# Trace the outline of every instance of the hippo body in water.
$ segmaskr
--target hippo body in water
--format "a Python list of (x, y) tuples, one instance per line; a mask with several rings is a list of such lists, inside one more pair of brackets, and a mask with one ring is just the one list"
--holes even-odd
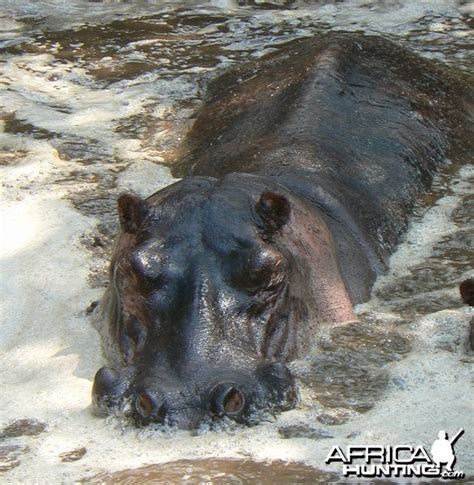
[(110, 366), (97, 371), (92, 398), (97, 413), (116, 407), (126, 408), (138, 423), (160, 422), (190, 429), (207, 420), (225, 416), (248, 423), (255, 411), (291, 409), (298, 400), (294, 380), (285, 364), (311, 350), (320, 326), (354, 320), (353, 305), (367, 300), (376, 277), (386, 269), (388, 258), (402, 235), (416, 201), (431, 186), (433, 175), (448, 157), (452, 160), (470, 150), (469, 85), (449, 72), (383, 39), (353, 35), (333, 34), (322, 38), (294, 42), (282, 51), (231, 71), (211, 83), (208, 96), (183, 147), (183, 154), (174, 167), (174, 174), (185, 178), (144, 200), (129, 193), (118, 198), (121, 231), (117, 239), (110, 268), (110, 285), (99, 307), (100, 329)]

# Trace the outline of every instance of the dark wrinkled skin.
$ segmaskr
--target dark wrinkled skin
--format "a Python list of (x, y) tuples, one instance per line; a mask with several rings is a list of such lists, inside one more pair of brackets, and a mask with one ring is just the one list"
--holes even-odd
[(110, 285), (99, 308), (104, 347), (111, 366), (97, 372), (93, 393), (94, 410), (103, 414), (128, 402), (136, 423), (170, 423), (182, 428), (194, 428), (203, 422), (224, 416), (247, 423), (256, 409), (281, 410), (293, 408), (297, 401), (295, 383), (285, 364), (311, 350), (319, 326), (355, 319), (351, 306), (367, 300), (376, 276), (386, 269), (388, 258), (398, 242), (417, 199), (431, 187), (433, 175), (448, 157), (459, 161), (471, 149), (472, 97), (468, 83), (383, 39), (341, 34), (296, 42), (281, 53), (270, 56), (221, 76), (211, 84), (209, 97), (201, 109), (173, 172), (185, 179), (143, 200), (129, 193), (119, 198), (120, 231), (110, 267)]

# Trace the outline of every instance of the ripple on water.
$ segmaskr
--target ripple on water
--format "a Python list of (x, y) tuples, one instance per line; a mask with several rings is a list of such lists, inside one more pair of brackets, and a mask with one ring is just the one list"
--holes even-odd
[[(411, 223), (418, 227), (419, 240), (408, 241), (415, 251), (411, 258), (406, 258), (402, 268), (397, 269), (396, 265), (392, 266), (390, 275), (377, 286), (374, 294), (383, 303), (384, 307), (402, 314), (404, 318), (415, 318), (432, 312), (462, 307), (458, 289), (460, 283), (466, 279), (474, 276), (474, 228), (472, 216), (474, 198), (472, 194), (472, 165), (465, 164), (460, 170), (441, 176), (432, 191), (422, 205), (427, 211), (427, 222), (423, 223), (423, 219), (418, 217)], [(430, 249), (428, 254), (416, 254), (417, 249), (423, 251), (425, 243)]]
[[(309, 388), (313, 397), (326, 408), (340, 408), (352, 410), (361, 413), (368, 411), (382, 397), (390, 380), (390, 374), (386, 367), (388, 363), (398, 360), (411, 349), (410, 341), (395, 328), (393, 323), (368, 317), (361, 316), (359, 321), (332, 328), (320, 341), (316, 353), (304, 359), (304, 366), (299, 362), (291, 365), (302, 384)], [(342, 421), (336, 420), (334, 424), (338, 424)]]

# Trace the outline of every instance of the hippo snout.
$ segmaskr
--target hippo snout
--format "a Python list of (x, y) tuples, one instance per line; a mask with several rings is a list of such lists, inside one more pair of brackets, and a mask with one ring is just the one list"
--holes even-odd
[(249, 409), (249, 405), (253, 400), (252, 391), (245, 386), (234, 381), (218, 382), (212, 386), (207, 386), (207, 390), (199, 391), (200, 386), (195, 383), (190, 383), (184, 386), (177, 383), (173, 386), (167, 385), (164, 390), (152, 385), (148, 389), (137, 391), (132, 397), (131, 406), (132, 416), (137, 424), (144, 425), (155, 423), (172, 425), (182, 428), (195, 428), (202, 422), (220, 418), (227, 417), (241, 423), (245, 423)]
[(92, 390), (92, 406), (95, 414), (99, 416), (110, 414), (112, 410), (118, 410), (122, 405), (124, 396), (128, 390), (130, 381), (128, 374), (129, 373), (107, 367), (102, 367), (96, 373)]
[(105, 367), (97, 372), (93, 388), (93, 403), (96, 413), (102, 415), (118, 410), (125, 410), (136, 424), (145, 425), (153, 423), (171, 425), (183, 429), (195, 429), (202, 423), (218, 420), (226, 417), (241, 424), (253, 423), (252, 414), (258, 410), (270, 411), (291, 409), (296, 405), (298, 393), (292, 375), (284, 364), (276, 362), (259, 366), (256, 371), (250, 374), (242, 373), (216, 378), (216, 372), (210, 371), (206, 380), (195, 381), (183, 378), (164, 381), (155, 376), (144, 376), (139, 372), (130, 378), (130, 369), (113, 369)]

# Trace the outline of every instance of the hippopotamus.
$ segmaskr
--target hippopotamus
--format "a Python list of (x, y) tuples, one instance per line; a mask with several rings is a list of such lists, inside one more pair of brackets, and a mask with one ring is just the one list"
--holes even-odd
[(335, 33), (294, 42), (274, 53), (227, 71), (209, 84), (208, 94), (171, 170), (181, 180), (145, 198), (129, 193), (118, 197), (120, 228), (110, 263), (110, 284), (99, 306), (97, 317), (108, 365), (97, 372), (93, 388), (93, 407), (99, 415), (120, 409), (137, 424), (160, 423), (188, 430), (226, 417), (239, 423), (258, 422), (258, 415), (293, 409), (300, 396), (288, 363), (315, 350), (318, 333), (327, 326), (355, 320), (354, 306), (368, 299), (376, 277), (386, 271), (390, 254), (399, 242), (418, 199), (429, 190), (435, 173), (448, 164), (459, 162), (472, 148), (472, 93), (468, 82), (452, 70), (424, 59), (384, 38), (355, 34)]

